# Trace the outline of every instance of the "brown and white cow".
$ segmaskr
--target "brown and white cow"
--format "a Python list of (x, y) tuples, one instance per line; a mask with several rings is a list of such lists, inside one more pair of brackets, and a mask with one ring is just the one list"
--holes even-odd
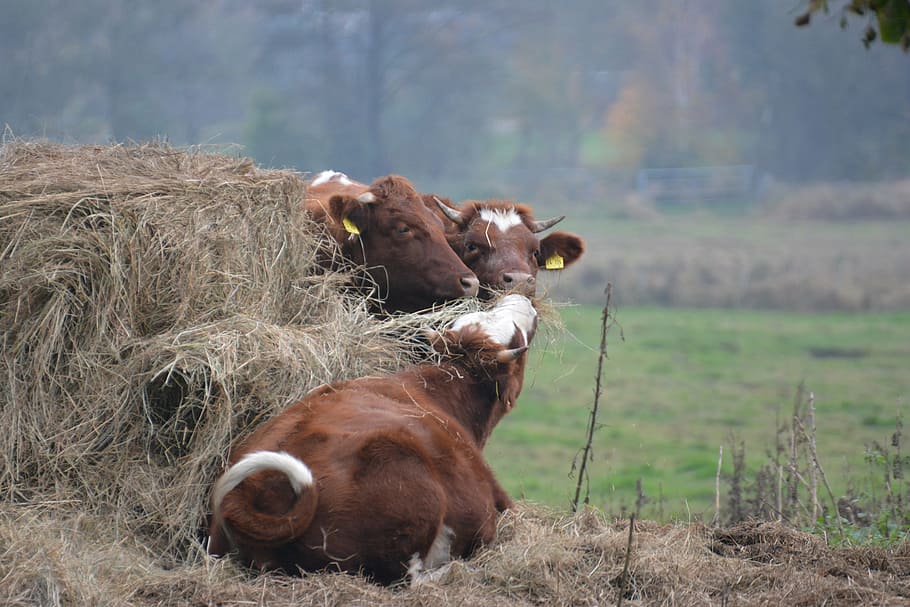
[(530, 207), (505, 200), (467, 201), (456, 209), (449, 199), (424, 193), (423, 198), (428, 207), (436, 209), (452, 221), (447, 228), (447, 238), (451, 247), (481, 281), (481, 298), (490, 298), (498, 291), (513, 291), (532, 297), (536, 292), (536, 278), (539, 270), (559, 270), (577, 261), (584, 252), (585, 245), (581, 237), (565, 231), (556, 231), (543, 238), (538, 238), (537, 234), (553, 226), (564, 218), (563, 216), (543, 221), (535, 220)]
[(214, 486), (209, 552), (220, 555), (235, 550), (242, 561), (255, 568), (281, 570), (290, 573), (328, 569), (363, 574), (380, 583), (389, 583), (469, 554), (495, 537), (497, 515), (512, 504), (480, 452), (495, 425), (513, 407), (522, 387), (527, 348), (536, 330), (537, 314), (528, 298), (514, 294), (503, 297), (491, 310), (462, 316), (449, 329), (431, 340), (444, 357), (442, 364), (420, 364), (386, 377), (367, 377), (320, 387), (264, 424), (230, 452), (229, 467)]
[(434, 304), (467, 296), (475, 296), (478, 292), (478, 279), (455, 254), (447, 243), (444, 230), (449, 220), (427, 209), (409, 181), (402, 176), (390, 175), (377, 179), (369, 186), (355, 181), (340, 173), (325, 170), (308, 182), (306, 208), (314, 219), (325, 224), (329, 232), (339, 245), (343, 256), (364, 268), (377, 287), (386, 312), (411, 312), (427, 308)]

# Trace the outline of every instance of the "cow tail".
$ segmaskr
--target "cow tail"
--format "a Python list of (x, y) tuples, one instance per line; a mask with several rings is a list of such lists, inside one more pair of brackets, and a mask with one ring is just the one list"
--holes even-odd
[[(236, 540), (244, 539), (262, 545), (278, 545), (289, 542), (303, 533), (309, 526), (315, 513), (318, 496), (312, 473), (307, 465), (297, 458), (285, 452), (258, 451), (246, 455), (226, 471), (215, 484), (212, 498), (214, 522), (229, 539), (229, 543), (236, 545)], [(275, 471), (283, 473), (295, 495), (295, 499), (285, 513), (264, 512), (256, 508), (253, 498), (266, 490), (260, 479), (251, 479), (244, 483), (249, 476), (261, 471)]]

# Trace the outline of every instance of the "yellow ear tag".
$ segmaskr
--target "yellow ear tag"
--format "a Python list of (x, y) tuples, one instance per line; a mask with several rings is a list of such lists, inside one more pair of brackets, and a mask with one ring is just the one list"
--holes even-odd
[(349, 233), (353, 235), (360, 235), (360, 230), (349, 218), (345, 217), (342, 222), (345, 229)]
[(545, 268), (549, 270), (560, 269), (564, 269), (564, 258), (557, 253), (555, 253), (545, 260)]

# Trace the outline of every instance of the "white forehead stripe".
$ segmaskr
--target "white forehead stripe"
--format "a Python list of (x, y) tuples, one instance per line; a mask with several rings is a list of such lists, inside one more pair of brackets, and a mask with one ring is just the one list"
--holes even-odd
[(528, 334), (533, 328), (537, 314), (529, 299), (521, 295), (511, 294), (500, 299), (494, 308), (488, 311), (467, 314), (457, 319), (452, 326), (452, 330), (458, 331), (469, 325), (477, 325), (486, 333), (489, 338), (503, 346), (508, 346), (513, 338), (516, 328), (522, 333), (526, 344), (528, 343)]
[(312, 181), (311, 186), (318, 186), (334, 179), (343, 185), (351, 185), (352, 181), (343, 173), (330, 170), (326, 170), (318, 174), (316, 178)]
[(493, 223), (500, 231), (505, 232), (510, 228), (521, 224), (522, 221), (515, 209), (498, 209), (482, 208), (480, 211), (480, 218), (489, 223)]

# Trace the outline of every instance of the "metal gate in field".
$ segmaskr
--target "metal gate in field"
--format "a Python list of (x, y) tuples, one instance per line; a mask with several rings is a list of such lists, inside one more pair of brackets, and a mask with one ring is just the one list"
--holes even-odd
[(671, 205), (680, 204), (743, 202), (751, 199), (754, 188), (754, 167), (750, 165), (728, 165), (722, 166), (662, 168), (645, 168), (638, 171), (636, 184), (638, 193), (660, 203)]

